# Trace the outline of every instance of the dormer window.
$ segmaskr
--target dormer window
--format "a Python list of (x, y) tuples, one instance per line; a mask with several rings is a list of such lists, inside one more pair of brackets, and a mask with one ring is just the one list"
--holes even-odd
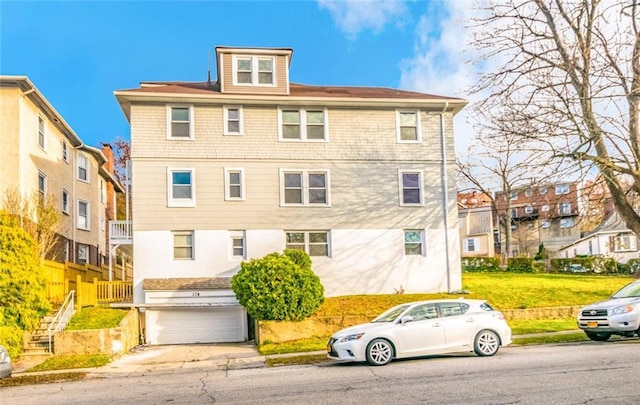
[(275, 73), (274, 69), (275, 63), (275, 58), (271, 57), (251, 56), (239, 56), (234, 58), (234, 85), (246, 85), (269, 86), (275, 85)]

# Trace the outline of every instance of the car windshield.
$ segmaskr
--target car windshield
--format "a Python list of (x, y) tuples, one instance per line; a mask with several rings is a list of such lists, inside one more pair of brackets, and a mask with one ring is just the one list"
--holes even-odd
[(399, 317), (398, 316), (407, 310), (411, 305), (399, 305), (401, 306), (394, 307), (390, 309), (373, 320), (372, 319), (371, 323), (392, 322)]
[(640, 282), (634, 282), (627, 285), (614, 294), (611, 298), (621, 298), (640, 297)]

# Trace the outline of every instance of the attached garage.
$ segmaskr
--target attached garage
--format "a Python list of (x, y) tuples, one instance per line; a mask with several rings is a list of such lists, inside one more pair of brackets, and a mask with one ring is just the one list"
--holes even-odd
[(142, 286), (145, 291), (144, 313), (145, 317), (145, 341), (149, 344), (177, 344), (239, 342), (247, 341), (247, 317), (245, 309), (238, 303), (234, 293), (230, 288), (230, 278), (186, 278), (184, 279), (145, 279)]

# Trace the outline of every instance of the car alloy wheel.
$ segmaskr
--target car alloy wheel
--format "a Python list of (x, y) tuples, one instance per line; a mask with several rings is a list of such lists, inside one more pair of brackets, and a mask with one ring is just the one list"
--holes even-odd
[(393, 348), (389, 341), (379, 338), (371, 341), (367, 347), (366, 352), (366, 360), (370, 365), (379, 366), (387, 364), (392, 360), (393, 356)]
[(482, 356), (492, 356), (498, 352), (499, 346), (499, 339), (496, 333), (492, 331), (488, 330), (483, 330), (477, 334), (475, 339), (474, 346), (474, 351), (477, 355)]

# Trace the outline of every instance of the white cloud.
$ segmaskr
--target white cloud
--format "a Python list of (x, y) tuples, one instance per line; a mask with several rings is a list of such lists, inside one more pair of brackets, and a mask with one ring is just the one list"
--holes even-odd
[(343, 1), (331, 0), (318, 0), (319, 7), (322, 9), (327, 9), (338, 26), (350, 39), (355, 39), (358, 33), (369, 29), (375, 32), (380, 32), (387, 24), (400, 23), (408, 11), (407, 7), (404, 1), (396, 0), (380, 0), (376, 1), (368, 0), (347, 0)]
[[(435, 3), (436, 7), (429, 7), (421, 17), (415, 31), (415, 47), (413, 57), (401, 61), (400, 65), (401, 71), (400, 86), (403, 88), (432, 94), (464, 98), (470, 101), (468, 91), (477, 79), (477, 72), (474, 66), (467, 62), (474, 57), (466, 45), (471, 33), (467, 27), (469, 19), (476, 14), (470, 1), (441, 1)], [(468, 114), (464, 108), (454, 119), (455, 142), (457, 154), (465, 153), (473, 141), (474, 131), (470, 124), (466, 122)]]

